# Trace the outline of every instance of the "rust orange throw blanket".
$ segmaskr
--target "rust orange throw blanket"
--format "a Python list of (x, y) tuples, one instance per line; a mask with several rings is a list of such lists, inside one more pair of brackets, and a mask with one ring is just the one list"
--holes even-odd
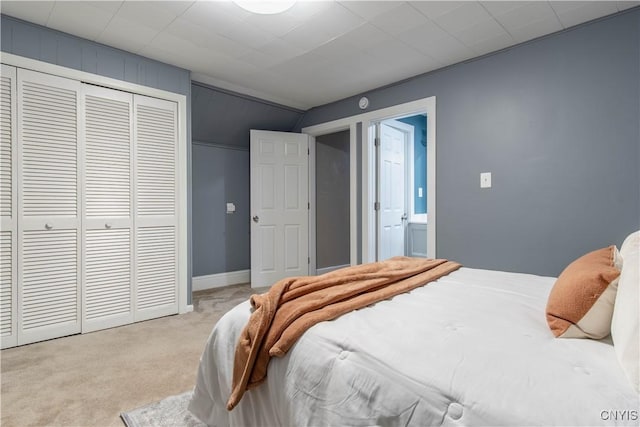
[(318, 322), (335, 319), (343, 314), (411, 290), (437, 279), (459, 268), (460, 264), (442, 259), (396, 257), (385, 261), (348, 267), (318, 276), (305, 276), (282, 279), (273, 285), (268, 292), (250, 297), (254, 310), (240, 336), (235, 353), (232, 391), (226, 408), (231, 411), (239, 402), (245, 391), (262, 383), (266, 377), (268, 363), (272, 356), (282, 357), (303, 333)]

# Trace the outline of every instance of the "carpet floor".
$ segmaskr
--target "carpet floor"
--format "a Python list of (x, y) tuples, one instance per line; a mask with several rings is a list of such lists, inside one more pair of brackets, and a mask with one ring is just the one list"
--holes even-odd
[(224, 313), (256, 292), (247, 284), (193, 293), (194, 311), (96, 332), (66, 337), (0, 351), (1, 390), (0, 423), (3, 427), (17, 426), (124, 426), (119, 414), (159, 400), (191, 390), (194, 386), (199, 358), (212, 328)]

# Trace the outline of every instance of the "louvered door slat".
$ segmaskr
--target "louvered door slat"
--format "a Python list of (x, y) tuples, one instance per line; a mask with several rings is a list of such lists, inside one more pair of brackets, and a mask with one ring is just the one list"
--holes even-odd
[(164, 108), (148, 105), (136, 104), (136, 131), (137, 203), (137, 216), (154, 216), (165, 215), (174, 216), (176, 212), (176, 183), (177, 121), (175, 104), (166, 102)]
[[(99, 318), (118, 316), (127, 316), (132, 312), (131, 301), (131, 273), (130, 242), (131, 238), (129, 228), (120, 230), (88, 230), (86, 238), (86, 252), (87, 256), (86, 263), (85, 296), (85, 319), (89, 321)], [(104, 251), (105, 247), (111, 247), (116, 250), (115, 255)]]
[(12, 336), (15, 332), (13, 315), (14, 309), (14, 297), (15, 291), (12, 278), (14, 271), (13, 262), (12, 231), (1, 231), (0, 234), (0, 333), (3, 338)]
[(0, 215), (4, 217), (12, 217), (12, 199), (13, 193), (12, 182), (12, 177), (13, 129), (13, 110), (12, 106), (15, 101), (13, 87), (15, 80), (14, 76), (9, 73), (6, 74), (3, 72), (0, 78), (0, 165), (2, 173), (0, 175)]
[[(77, 230), (62, 230), (60, 231), (27, 231), (23, 233), (22, 288), (21, 308), (22, 314), (22, 330), (26, 333), (37, 328), (70, 325), (77, 325), (77, 307), (78, 303), (77, 282), (78, 269), (77, 260)], [(47, 246), (55, 248), (48, 257), (40, 254), (35, 255), (31, 252)]]
[(138, 310), (142, 310), (166, 306), (171, 307), (176, 304), (176, 279), (176, 242), (175, 227), (142, 227), (137, 229), (137, 250), (136, 255), (137, 277), (136, 298)]
[(83, 245), (85, 257), (83, 280), (84, 287), (83, 314), (83, 332), (87, 332), (121, 325), (133, 322), (133, 158), (133, 96), (127, 93), (93, 86), (85, 85), (83, 89), (84, 113), (84, 188), (85, 200), (83, 210), (85, 218)]
[[(21, 83), (21, 108), (20, 112), (22, 155), (22, 215), (27, 217), (32, 216), (67, 216), (76, 217), (78, 212), (78, 182), (77, 135), (78, 131), (77, 116), (77, 86), (72, 84), (58, 85), (59, 79), (39, 79), (38, 73), (29, 73), (25, 71)], [(43, 175), (48, 181), (42, 180)]]
[(85, 147), (86, 159), (85, 168), (86, 186), (85, 190), (86, 198), (86, 215), (90, 217), (119, 216), (130, 217), (131, 181), (131, 102), (114, 100), (88, 93), (85, 97), (85, 136)]

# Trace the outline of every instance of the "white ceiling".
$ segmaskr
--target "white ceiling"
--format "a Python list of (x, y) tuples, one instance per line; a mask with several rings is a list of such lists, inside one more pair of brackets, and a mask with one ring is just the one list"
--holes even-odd
[(192, 79), (302, 109), (321, 105), (551, 33), (638, 5), (639, 1), (300, 1), (288, 11), (278, 15), (256, 15), (245, 11), (230, 1), (13, 1), (1, 0), (1, 13), (191, 70)]

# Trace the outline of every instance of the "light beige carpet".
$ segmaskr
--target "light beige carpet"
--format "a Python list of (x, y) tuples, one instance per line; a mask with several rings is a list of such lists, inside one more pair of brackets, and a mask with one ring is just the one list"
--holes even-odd
[(190, 390), (194, 387), (197, 367), (202, 350), (214, 324), (227, 311), (254, 293), (248, 285), (238, 285), (193, 294), (194, 312), (162, 318), (87, 334), (67, 337), (0, 351), (1, 375), (1, 426), (124, 426), (118, 414)]

